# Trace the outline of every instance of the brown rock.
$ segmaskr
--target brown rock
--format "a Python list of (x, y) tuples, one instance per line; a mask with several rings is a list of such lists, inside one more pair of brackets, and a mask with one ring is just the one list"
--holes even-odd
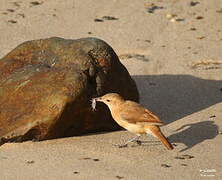
[(105, 94), (109, 92), (115, 92), (120, 94), (127, 99), (138, 101), (138, 92), (135, 84), (125, 67), (121, 64), (117, 56), (111, 47), (103, 41), (95, 38), (86, 38), (74, 40), (70, 40), (54, 37), (53, 38), (30, 41), (24, 43), (20, 45), (0, 60), (0, 141), (4, 142), (30, 140), (30, 139), (41, 140), (67, 136), (78, 135), (91, 132), (110, 130), (117, 130), (119, 127), (111, 118), (108, 108), (102, 104), (98, 104), (97, 111), (93, 112), (90, 106), (90, 102), (91, 98)]

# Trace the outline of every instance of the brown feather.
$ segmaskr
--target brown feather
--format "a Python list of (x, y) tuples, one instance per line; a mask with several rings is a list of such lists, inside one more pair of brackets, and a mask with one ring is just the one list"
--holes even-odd
[(153, 135), (157, 137), (168, 150), (170, 150), (174, 149), (172, 145), (171, 144), (163, 134), (158, 126), (150, 126), (148, 127), (147, 127), (149, 131), (151, 131)]
[[(155, 115), (150, 111), (147, 109), (143, 107), (139, 104), (135, 102), (131, 101), (126, 101), (118, 108), (120, 111), (120, 117), (125, 120), (129, 123), (138, 124), (155, 124), (160, 125), (164, 123)], [(125, 108), (126, 107), (128, 108)]]

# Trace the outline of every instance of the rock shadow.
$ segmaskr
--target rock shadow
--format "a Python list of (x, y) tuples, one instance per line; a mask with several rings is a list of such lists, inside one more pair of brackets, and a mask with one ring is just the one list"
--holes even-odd
[(134, 75), (133, 78), (136, 82), (140, 95), (140, 103), (155, 113), (167, 124), (173, 122), (186, 116), (204, 109), (222, 101), (222, 81), (202, 79), (189, 75)]

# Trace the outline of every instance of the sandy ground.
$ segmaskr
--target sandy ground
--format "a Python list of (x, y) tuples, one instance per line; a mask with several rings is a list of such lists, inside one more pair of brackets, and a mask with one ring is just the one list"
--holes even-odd
[[(144, 142), (141, 146), (133, 144), (127, 148), (118, 149), (113, 144), (122, 143), (133, 135), (125, 131), (114, 132), (75, 137), (39, 142), (32, 142), (5, 144), (0, 147), (0, 180), (70, 179), (161, 179), (167, 180), (176, 179), (222, 179), (222, 160), (221, 156), (222, 142), (221, 130), (222, 126), (222, 24), (222, 0), (200, 0), (191, 2), (186, 0), (160, 0), (156, 1), (144, 0), (80, 0), (68, 0), (64, 1), (56, 0), (39, 1), (31, 4), (32, 0), (11, 0), (0, 0), (0, 58), (24, 41), (55, 36), (74, 39), (91, 36), (101, 38), (110, 44), (118, 54), (122, 62), (136, 81), (140, 94), (142, 104), (159, 115), (166, 124), (162, 129), (176, 148), (172, 151), (168, 151), (153, 137), (143, 137)], [(111, 16), (112, 21), (102, 16)], [(183, 155), (187, 155), (183, 160)]]

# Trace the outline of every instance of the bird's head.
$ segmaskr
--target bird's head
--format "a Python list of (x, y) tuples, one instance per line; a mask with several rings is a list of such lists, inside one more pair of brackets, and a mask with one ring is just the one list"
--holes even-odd
[(94, 100), (98, 102), (102, 102), (106, 104), (109, 108), (111, 108), (124, 102), (125, 101), (119, 94), (115, 93), (109, 93), (105, 95), (100, 97), (94, 98)]

